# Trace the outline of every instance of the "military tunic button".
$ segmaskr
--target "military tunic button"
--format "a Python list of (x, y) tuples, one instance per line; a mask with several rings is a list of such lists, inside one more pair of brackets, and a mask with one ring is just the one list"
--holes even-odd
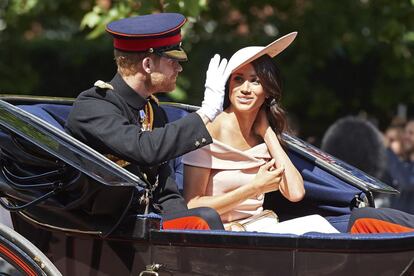
[(201, 144), (202, 142), (203, 144), (207, 142), (208, 141), (204, 138), (202, 138), (201, 140)]
[(193, 144), (197, 147), (201, 146), (200, 145), (200, 142), (198, 141), (197, 141)]

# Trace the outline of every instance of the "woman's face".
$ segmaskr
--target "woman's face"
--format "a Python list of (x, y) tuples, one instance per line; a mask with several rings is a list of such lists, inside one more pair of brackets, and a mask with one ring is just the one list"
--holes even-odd
[(242, 111), (252, 111), (260, 109), (265, 100), (265, 92), (263, 87), (261, 84), (259, 79), (253, 66), (249, 63), (231, 74), (230, 78), (229, 87), (229, 97), (231, 106), (237, 110)]

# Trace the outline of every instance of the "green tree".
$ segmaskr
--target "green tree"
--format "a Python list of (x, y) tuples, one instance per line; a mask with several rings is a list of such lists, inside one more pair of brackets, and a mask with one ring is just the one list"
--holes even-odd
[(276, 58), (284, 80), (284, 95), (283, 104), (289, 112), (300, 120), (302, 136), (314, 135), (321, 136), (328, 125), (341, 116), (365, 112), (379, 120), (380, 126), (386, 125), (395, 112), (396, 107), (400, 102), (412, 109), (414, 100), (413, 85), (414, 8), (412, 1), (358, 0), (341, 1), (315, 0), (264, 0), (258, 1), (236, 0), (168, 0), (148, 1), (126, 0), (81, 0), (77, 1), (61, 0), (0, 0), (0, 88), (1, 92), (46, 95), (72, 96), (89, 87), (97, 79), (110, 80), (114, 70), (111, 40), (105, 33), (105, 26), (109, 21), (123, 17), (154, 12), (181, 12), (189, 18), (184, 30), (184, 47), (189, 54), (190, 61), (183, 64), (184, 70), (179, 79), (179, 89), (173, 94), (176, 100), (199, 104), (202, 96), (205, 71), (210, 57), (216, 52), (228, 57), (239, 48), (251, 45), (266, 45), (277, 37), (292, 31), (298, 31), (299, 35), (291, 47)]

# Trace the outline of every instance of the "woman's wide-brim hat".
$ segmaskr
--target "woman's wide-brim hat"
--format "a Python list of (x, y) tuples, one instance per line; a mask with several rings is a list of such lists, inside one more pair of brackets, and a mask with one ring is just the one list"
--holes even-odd
[(226, 68), (226, 73), (225, 75), (229, 76), (233, 72), (237, 70), (245, 65), (266, 54), (273, 58), (287, 48), (294, 40), (298, 32), (293, 32), (279, 38), (265, 47), (261, 46), (252, 46), (243, 48), (237, 51), (230, 59)]

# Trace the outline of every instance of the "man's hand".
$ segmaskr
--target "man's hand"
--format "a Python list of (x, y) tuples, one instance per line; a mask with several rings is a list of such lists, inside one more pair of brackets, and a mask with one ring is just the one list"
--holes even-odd
[(210, 61), (208, 69), (206, 73), (206, 79), (205, 86), (204, 99), (198, 112), (205, 115), (212, 122), (216, 116), (223, 110), (223, 106), (225, 85), (228, 78), (228, 73), (225, 74), (225, 70), (227, 65), (227, 60), (224, 58), (220, 60), (220, 57), (217, 53)]

